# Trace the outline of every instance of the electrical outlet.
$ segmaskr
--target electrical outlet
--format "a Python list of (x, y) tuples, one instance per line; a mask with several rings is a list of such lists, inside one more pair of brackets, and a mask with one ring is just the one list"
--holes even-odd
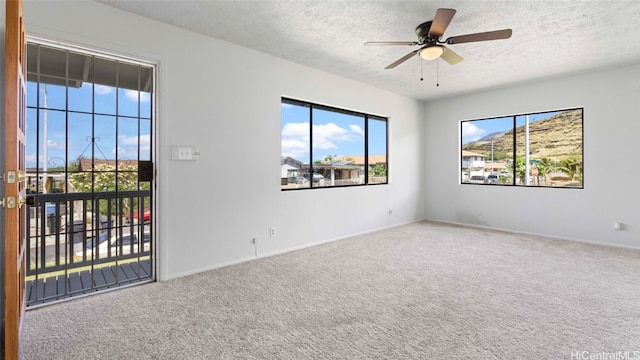
[(276, 237), (276, 228), (274, 227), (270, 227), (270, 237)]

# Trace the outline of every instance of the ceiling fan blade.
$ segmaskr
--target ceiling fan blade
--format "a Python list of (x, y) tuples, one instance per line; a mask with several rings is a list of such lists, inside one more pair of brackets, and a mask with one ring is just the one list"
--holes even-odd
[(439, 38), (443, 35), (445, 31), (452, 19), (457, 10), (453, 9), (439, 8), (436, 12), (434, 19), (432, 22), (428, 35)]
[(401, 45), (410, 46), (417, 45), (418, 43), (414, 41), (374, 41), (370, 42), (367, 42), (363, 44), (366, 46), (388, 46)]
[(450, 44), (454, 44), (474, 42), (491, 40), (504, 39), (510, 38), (512, 34), (512, 29), (505, 29), (503, 30), (499, 30), (480, 33), (471, 34), (451, 37), (446, 40), (445, 43)]
[(462, 61), (463, 59), (462, 57), (450, 49), (446, 47), (442, 46), (444, 47), (444, 51), (440, 57), (451, 65), (454, 65)]
[(407, 60), (416, 54), (420, 49), (418, 49), (409, 53), (391, 64), (384, 68), (386, 69), (390, 69), (394, 68)]

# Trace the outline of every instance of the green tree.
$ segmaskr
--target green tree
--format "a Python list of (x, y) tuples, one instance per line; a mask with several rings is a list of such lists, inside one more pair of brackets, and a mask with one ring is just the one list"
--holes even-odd
[(317, 165), (326, 164), (330, 164), (333, 160), (333, 159), (337, 158), (337, 154), (333, 154), (335, 155), (326, 155), (324, 159), (320, 160), (315, 160), (313, 163)]
[(570, 181), (573, 181), (576, 175), (579, 175), (579, 181), (582, 185), (582, 159), (578, 156), (570, 156), (560, 160), (559, 164), (557, 169), (562, 172), (568, 175)]
[[(526, 174), (525, 175), (526, 170), (525, 161), (523, 156), (517, 156), (515, 162), (515, 174), (516, 178), (520, 179), (520, 183), (523, 185)], [(506, 167), (507, 168), (509, 172), (514, 173), (514, 165), (513, 163), (509, 163)]]
[(546, 175), (552, 171), (553, 167), (552, 160), (548, 158), (545, 157), (537, 160), (535, 165), (538, 170), (538, 178), (536, 179), (536, 183), (537, 185), (540, 178), (541, 177), (542, 177), (544, 182), (545, 178), (546, 180)]
[(70, 182), (78, 192), (97, 192), (123, 190), (138, 190), (137, 171), (137, 166), (120, 164), (117, 169), (112, 165), (102, 164), (98, 164), (88, 171), (79, 172), (70, 175)]
[(370, 177), (375, 176), (386, 176), (387, 172), (387, 171), (386, 167), (382, 164), (377, 164), (371, 167), (370, 166), (369, 175)]
[(495, 150), (494, 149), (493, 156), (494, 161), (498, 161), (508, 159), (510, 159), (512, 155), (512, 153), (510, 152)]
[(551, 172), (553, 168), (553, 161), (549, 158), (545, 157), (541, 159), (540, 158), (538, 165), (537, 165), (539, 170), (538, 171), (540, 176), (545, 176)]
[[(545, 157), (537, 160), (536, 166), (538, 170), (538, 177), (544, 177), (553, 171), (553, 160)], [(523, 156), (517, 156), (516, 159), (516, 170), (515, 172), (518, 179), (520, 179), (520, 183), (523, 184), (526, 176), (526, 167), (525, 160)], [(513, 165), (508, 163), (507, 168), (510, 172), (513, 172)], [(560, 168), (557, 169), (562, 171)]]
[(80, 168), (81, 162), (81, 161), (83, 158), (84, 157), (80, 156), (74, 160), (69, 162), (68, 167), (68, 171), (71, 172), (76, 172), (81, 171), (81, 166)]
[[(69, 180), (77, 192), (92, 192), (96, 193), (107, 192), (133, 190), (148, 190), (150, 187), (148, 182), (138, 183), (137, 166), (120, 164), (117, 171), (114, 165), (98, 164), (88, 171), (84, 171), (70, 174)], [(106, 200), (100, 200), (98, 207), (100, 214), (107, 215), (109, 205)], [(127, 198), (123, 200), (122, 209), (126, 212), (131, 208)], [(112, 200), (111, 206), (112, 212), (119, 209), (116, 198)], [(145, 197), (144, 205), (149, 207), (149, 200)], [(136, 198), (133, 205), (134, 209), (137, 208), (138, 201)], [(93, 204), (89, 203), (87, 211), (93, 209)]]
[(324, 160), (323, 161), (324, 163), (328, 163), (327, 164), (332, 162), (337, 156), (336, 154), (332, 155), (329, 155), (325, 156)]

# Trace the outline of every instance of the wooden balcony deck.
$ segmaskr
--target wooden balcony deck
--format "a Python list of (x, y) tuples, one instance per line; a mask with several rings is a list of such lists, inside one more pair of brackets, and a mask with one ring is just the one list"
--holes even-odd
[(147, 282), (152, 280), (152, 272), (150, 260), (146, 259), (138, 262), (131, 262), (97, 268), (90, 270), (84, 270), (80, 272), (71, 272), (65, 275), (52, 276), (26, 281), (26, 288), (27, 306), (30, 307), (89, 293), (139, 282)]

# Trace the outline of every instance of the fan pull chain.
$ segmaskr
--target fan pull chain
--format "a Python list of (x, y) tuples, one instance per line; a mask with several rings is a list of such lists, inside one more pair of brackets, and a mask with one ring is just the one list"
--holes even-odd
[(436, 59), (436, 86), (439, 87), (439, 59)]
[(422, 58), (420, 58), (421, 72), (421, 76), (420, 81), (423, 81), (423, 62)]

